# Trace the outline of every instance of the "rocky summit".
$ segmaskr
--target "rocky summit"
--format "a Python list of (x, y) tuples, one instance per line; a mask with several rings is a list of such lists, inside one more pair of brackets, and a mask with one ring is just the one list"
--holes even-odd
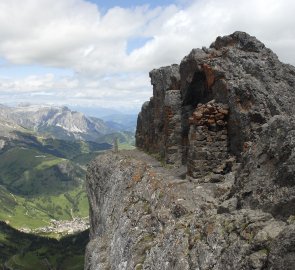
[(150, 71), (151, 82), (153, 86), (153, 97), (143, 105), (137, 121), (136, 140), (138, 150), (107, 153), (99, 157), (88, 166), (87, 187), (90, 206), (90, 242), (86, 250), (85, 270), (133, 270), (170, 270), (279, 269), (295, 269), (295, 76), (295, 67), (280, 62), (275, 54), (260, 41), (244, 32), (236, 32), (231, 35), (217, 38), (209, 48), (195, 49), (178, 64)]

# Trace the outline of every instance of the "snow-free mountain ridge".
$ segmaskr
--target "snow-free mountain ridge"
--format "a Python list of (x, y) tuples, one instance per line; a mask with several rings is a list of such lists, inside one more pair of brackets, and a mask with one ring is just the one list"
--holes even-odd
[(111, 128), (101, 119), (93, 117), (89, 117), (80, 112), (70, 110), (68, 107), (62, 106), (63, 107), (47, 105), (27, 105), (23, 104), (16, 107), (10, 107), (2, 105), (0, 107), (0, 115), (1, 125), (11, 129), (11, 128), (18, 129), (24, 128), (45, 135), (54, 137), (59, 139), (74, 140), (79, 140), (96, 141), (103, 135), (115, 132), (115, 129)]

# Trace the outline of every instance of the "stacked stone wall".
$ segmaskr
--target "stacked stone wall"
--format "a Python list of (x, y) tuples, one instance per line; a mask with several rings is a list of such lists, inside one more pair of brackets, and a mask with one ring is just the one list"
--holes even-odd
[(187, 168), (188, 175), (194, 178), (201, 178), (210, 173), (223, 173), (226, 168), (226, 160), (229, 158), (228, 147), (227, 118), (229, 113), (227, 105), (217, 104), (212, 101), (205, 104), (199, 104), (193, 114), (189, 119), (190, 126), (189, 135), (189, 146)]

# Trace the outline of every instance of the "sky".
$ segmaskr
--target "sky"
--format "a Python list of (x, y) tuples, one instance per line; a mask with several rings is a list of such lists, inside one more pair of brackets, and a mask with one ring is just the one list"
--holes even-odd
[(194, 48), (208, 47), (219, 36), (230, 34), (237, 30), (246, 32), (257, 37), (277, 54), (281, 61), (295, 65), (295, 0), (180, 0), (66, 0), (0, 0), (0, 103), (11, 104), (24, 103), (42, 103), (92, 109), (100, 108), (113, 109), (127, 113), (138, 111), (144, 101), (148, 100), (152, 93), (148, 72), (154, 68), (177, 63)]

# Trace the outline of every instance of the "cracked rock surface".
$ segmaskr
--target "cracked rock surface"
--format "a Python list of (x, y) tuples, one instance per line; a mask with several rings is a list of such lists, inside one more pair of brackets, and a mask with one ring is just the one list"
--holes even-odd
[[(91, 239), (86, 252), (85, 270), (128, 269), (178, 269), (294, 269), (294, 256), (295, 226), (293, 221), (286, 222), (276, 219), (270, 214), (260, 210), (242, 209), (236, 209), (236, 203), (233, 199), (229, 202), (227, 198), (234, 183), (235, 172), (228, 173), (221, 182), (213, 183), (199, 183), (183, 179), (181, 169), (163, 168), (159, 162), (143, 152), (135, 150), (121, 152), (117, 154), (111, 153), (104, 154), (90, 164), (87, 177), (87, 188), (90, 200), (91, 214)], [(219, 211), (220, 207), (228, 211)]]

